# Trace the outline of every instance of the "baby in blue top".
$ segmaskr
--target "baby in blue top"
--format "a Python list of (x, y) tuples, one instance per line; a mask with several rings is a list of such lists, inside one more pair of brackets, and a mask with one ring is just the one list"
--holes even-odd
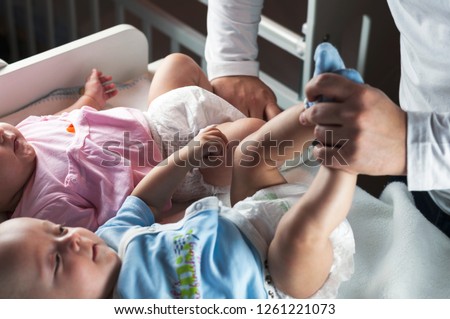
[[(153, 169), (138, 185), (115, 217), (100, 227), (96, 234), (81, 228), (70, 228), (40, 220), (25, 218), (12, 219), (0, 225), (0, 254), (1, 260), (0, 297), (65, 298), (105, 298), (109, 297), (132, 298), (209, 298), (326, 297), (335, 296), (339, 283), (351, 276), (354, 247), (352, 232), (345, 219), (350, 207), (356, 183), (357, 175), (321, 166), (313, 182), (307, 189), (299, 184), (289, 184), (279, 170), (280, 164), (306, 150), (313, 138), (312, 129), (299, 124), (299, 117), (304, 108), (302, 104), (290, 108), (268, 122), (246, 118), (233, 122), (206, 127), (191, 141)], [(194, 202), (185, 209), (183, 218), (174, 223), (160, 224), (174, 192), (185, 176), (193, 169), (201, 169), (209, 183), (223, 183), (225, 175), (231, 179), (230, 199), (231, 207), (225, 206), (215, 197), (207, 197)], [(167, 77), (162, 93), (170, 94), (170, 90), (193, 82), (201, 86), (204, 80), (198, 78), (199, 70), (191, 68), (184, 76), (188, 82), (178, 81), (173, 77)], [(187, 67), (186, 58), (172, 70), (180, 74), (180, 67)]]

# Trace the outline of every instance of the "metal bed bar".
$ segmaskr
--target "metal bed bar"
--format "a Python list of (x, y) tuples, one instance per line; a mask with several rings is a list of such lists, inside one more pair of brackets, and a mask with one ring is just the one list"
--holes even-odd
[[(300, 75), (300, 81), (298, 93), (264, 72), (259, 73), (261, 77), (276, 93), (279, 104), (285, 108), (302, 100), (303, 87), (312, 75), (313, 63), (313, 49), (322, 39), (324, 34), (329, 31), (330, 25), (323, 26), (324, 17), (319, 17), (318, 6), (325, 2), (328, 7), (345, 3), (350, 6), (359, 0), (308, 0), (308, 20), (304, 25), (305, 37), (286, 28), (280, 24), (264, 16), (262, 18), (259, 29), (259, 35), (266, 40), (299, 59), (303, 61), (303, 70)], [(127, 14), (130, 13), (139, 19), (141, 26), (137, 26), (146, 36), (151, 47), (156, 45), (153, 40), (153, 31), (157, 30), (170, 39), (170, 52), (179, 52), (183, 46), (199, 57), (202, 68), (206, 70), (206, 62), (204, 58), (205, 35), (196, 30), (148, 1), (142, 0), (109, 0), (114, 11), (114, 24), (127, 23)], [(45, 33), (47, 49), (57, 46), (57, 30), (55, 24), (55, 0), (24, 0), (20, 1), (4, 0), (4, 8), (0, 8), (0, 12), (5, 10), (10, 58), (14, 61), (22, 58), (19, 53), (19, 41), (16, 29), (18, 24), (16, 20), (15, 11), (21, 4), (24, 9), (26, 37), (25, 41), (26, 57), (37, 54), (35, 23), (33, 13), (36, 7), (45, 8), (46, 18), (44, 24)], [(67, 21), (69, 37), (66, 42), (75, 40), (79, 37), (77, 13), (89, 16), (91, 23), (90, 34), (101, 30), (101, 8), (99, 0), (90, 0), (88, 5), (89, 15), (84, 12), (77, 12), (76, 0), (58, 0), (58, 5), (65, 5), (69, 14)], [(365, 15), (363, 21), (357, 66), (360, 72), (364, 71), (370, 28), (370, 19)], [(148, 50), (149, 62), (153, 62), (152, 50)], [(197, 0), (206, 5), (208, 0)], [(340, 34), (336, 34), (335, 39), (339, 40)]]

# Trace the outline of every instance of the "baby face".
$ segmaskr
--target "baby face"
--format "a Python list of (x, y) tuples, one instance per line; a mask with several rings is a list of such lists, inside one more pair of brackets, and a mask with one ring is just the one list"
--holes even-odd
[(104, 241), (90, 231), (82, 228), (68, 228), (46, 221), (29, 218), (15, 218), (0, 224), (0, 257), (3, 263), (8, 260), (6, 268), (2, 266), (0, 271), (9, 273), (8, 276), (14, 279), (2, 284), (3, 288), (12, 286), (18, 291), (14, 297), (49, 298), (105, 298), (109, 296), (115, 285), (120, 267), (120, 261), (116, 253), (106, 245)]
[(17, 204), (19, 193), (32, 174), (35, 168), (35, 160), (36, 156), (33, 148), (26, 140), (17, 128), (7, 123), (0, 123), (0, 203), (0, 207), (6, 211), (14, 209), (14, 204)]

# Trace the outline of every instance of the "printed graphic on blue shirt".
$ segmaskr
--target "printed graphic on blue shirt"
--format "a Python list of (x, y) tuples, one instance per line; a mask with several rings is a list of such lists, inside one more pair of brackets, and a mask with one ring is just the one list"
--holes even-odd
[(173, 288), (172, 294), (174, 298), (195, 299), (201, 298), (201, 295), (197, 273), (197, 270), (200, 264), (200, 256), (195, 253), (198, 248), (198, 238), (193, 234), (193, 230), (191, 229), (185, 234), (174, 236), (173, 240), (175, 257), (175, 268), (178, 279)]

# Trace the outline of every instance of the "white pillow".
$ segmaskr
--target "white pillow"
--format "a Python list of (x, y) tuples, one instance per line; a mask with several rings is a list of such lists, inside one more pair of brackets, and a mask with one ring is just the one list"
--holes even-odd
[[(17, 111), (0, 118), (0, 122), (7, 122), (13, 125), (17, 124), (29, 116), (34, 115), (40, 116), (45, 115), (54, 114), (76, 102), (80, 95), (80, 87), (57, 89), (37, 100), (29, 104), (24, 106)], [(123, 83), (115, 83), (119, 92), (118, 95), (108, 101), (105, 108), (109, 108), (121, 106), (136, 108), (144, 111), (148, 108), (147, 99), (152, 76), (149, 72), (138, 77)]]

